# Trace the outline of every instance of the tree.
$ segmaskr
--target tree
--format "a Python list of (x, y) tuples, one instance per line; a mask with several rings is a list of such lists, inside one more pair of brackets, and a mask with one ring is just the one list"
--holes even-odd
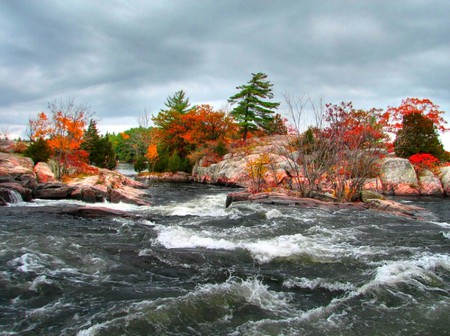
[(245, 85), (239, 86), (235, 89), (240, 90), (237, 94), (229, 98), (228, 102), (232, 104), (238, 104), (231, 113), (236, 121), (239, 125), (242, 131), (243, 141), (246, 141), (249, 131), (254, 131), (260, 129), (265, 131), (269, 131), (269, 126), (273, 119), (274, 110), (277, 109), (280, 103), (266, 101), (262, 99), (273, 99), (272, 87), (273, 85), (266, 79), (267, 75), (260, 72), (252, 75), (252, 79)]
[(189, 111), (190, 109), (190, 105), (189, 98), (187, 98), (185, 92), (182, 90), (175, 92), (175, 93), (172, 97), (168, 97), (166, 102), (164, 103), (167, 108), (166, 110), (161, 109), (161, 112), (164, 112), (175, 111), (179, 113), (183, 114)]
[(411, 113), (404, 115), (402, 127), (398, 132), (394, 144), (395, 154), (400, 157), (404, 158), (408, 158), (413, 155), (421, 153), (426, 154), (430, 154), (442, 160), (445, 152), (443, 146), (438, 137), (436, 126), (434, 121), (421, 113)]
[(52, 151), (46, 140), (42, 138), (38, 138), (38, 139), (30, 144), (26, 150), (25, 149), (24, 155), (31, 158), (35, 163), (40, 162), (47, 162), (51, 156), (52, 155)]
[(69, 167), (73, 166), (77, 169), (82, 166), (87, 158), (86, 152), (80, 148), (83, 141), (83, 131), (90, 113), (87, 106), (75, 104), (72, 99), (67, 101), (53, 102), (48, 105), (51, 115), (49, 118), (44, 112), (39, 113), (36, 119), (30, 119), (29, 124), (29, 132), (30, 139), (46, 138), (49, 145), (53, 152), (53, 157), (56, 163), (56, 174), (57, 178), (62, 178), (67, 172)]
[(150, 144), (148, 147), (147, 152), (145, 156), (148, 161), (149, 169), (150, 172), (154, 171), (156, 162), (157, 162), (159, 156), (156, 144)]
[(445, 126), (447, 123), (443, 117), (445, 112), (441, 110), (439, 106), (435, 104), (428, 99), (408, 98), (402, 101), (400, 107), (388, 107), (384, 117), (387, 120), (390, 127), (390, 131), (402, 130), (404, 117), (411, 114), (420, 114), (424, 117), (432, 121), (433, 126), (438, 130), (442, 132), (448, 131), (450, 129)]

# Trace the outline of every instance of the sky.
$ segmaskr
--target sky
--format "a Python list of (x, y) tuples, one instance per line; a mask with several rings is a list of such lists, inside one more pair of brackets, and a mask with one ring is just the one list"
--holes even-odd
[[(100, 132), (119, 132), (138, 125), (139, 116), (145, 113), (155, 115), (162, 109), (167, 98), (180, 90), (185, 91), (192, 104), (210, 104), (217, 108), (225, 108), (228, 98), (237, 92), (236, 87), (249, 81), (253, 73), (264, 72), (273, 85), (274, 101), (281, 102), (279, 113), (287, 115), (286, 94), (293, 99), (307, 96), (328, 103), (353, 102), (353, 107), (365, 109), (398, 106), (408, 97), (428, 98), (446, 112), (445, 119), (450, 122), (450, 0), (338, 0), (220, 0), (102, 1), (1, 0), (0, 5), (0, 132), (11, 137), (26, 137), (25, 128), (29, 119), (41, 111), (48, 112), (48, 103), (71, 100), (80, 105), (87, 105), (95, 115)], [(446, 150), (450, 150), (450, 131), (440, 137)]]

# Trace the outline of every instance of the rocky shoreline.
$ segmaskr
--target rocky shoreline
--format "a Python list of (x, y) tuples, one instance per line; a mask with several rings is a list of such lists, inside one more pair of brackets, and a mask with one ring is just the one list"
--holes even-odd
[[(377, 192), (387, 196), (424, 196), (441, 197), (450, 196), (450, 166), (441, 167), (437, 175), (425, 169), (419, 176), (410, 162), (406, 159), (395, 157), (386, 157), (380, 161), (380, 167), (378, 176), (366, 180), (363, 190), (368, 190)], [(279, 155), (275, 154), (275, 149), (271, 149), (270, 146), (262, 146), (254, 148), (252, 154), (238, 153), (228, 154), (218, 163), (207, 164), (201, 160), (194, 168), (192, 174), (194, 181), (204, 183), (209, 183), (228, 186), (237, 186), (245, 188), (249, 186), (249, 180), (247, 175), (245, 174), (246, 166), (252, 159), (256, 158), (262, 153), (270, 153), (270, 158), (273, 163), (274, 168), (266, 173), (264, 180), (273, 184), (274, 181), (281, 181), (290, 179), (289, 173), (292, 165), (289, 165), (286, 158)]]
[(5, 205), (9, 203), (14, 203), (19, 197), (24, 201), (28, 202), (34, 199), (72, 199), (79, 200), (89, 203), (93, 203), (107, 201), (114, 203), (122, 202), (139, 205), (150, 205), (150, 195), (146, 192), (147, 186), (133, 179), (127, 177), (118, 172), (105, 169), (99, 169), (97, 175), (82, 176), (70, 179), (64, 183), (57, 181), (49, 166), (45, 163), (40, 162), (36, 166), (31, 159), (14, 154), (4, 153), (0, 153), (0, 205)]
[[(31, 159), (8, 153), (0, 153), (0, 205), (17, 202), (18, 197), (27, 202), (37, 199), (73, 199), (91, 203), (108, 201), (112, 203), (124, 202), (141, 206), (151, 205), (150, 195), (146, 190), (148, 181), (181, 182), (197, 182), (231, 186), (245, 187), (245, 181), (242, 177), (243, 172), (242, 159), (229, 163), (234, 158), (229, 156), (221, 162), (205, 168), (196, 165), (192, 175), (184, 172), (156, 174), (150, 173), (138, 175), (135, 180), (118, 172), (100, 168), (97, 175), (83, 176), (70, 179), (64, 183), (58, 182), (47, 164), (41, 163), (34, 165)], [(400, 204), (391, 200), (386, 200), (382, 194), (390, 196), (433, 196), (441, 197), (450, 195), (450, 167), (443, 167), (440, 178), (430, 174), (418, 177), (408, 160), (396, 158), (389, 158), (384, 160), (379, 177), (367, 181), (360, 202), (338, 202), (330, 195), (319, 193), (311, 198), (300, 197), (295, 191), (280, 188), (272, 192), (263, 192), (254, 194), (247, 192), (235, 192), (228, 195), (225, 206), (227, 207), (236, 202), (253, 202), (268, 204), (335, 209), (348, 209), (361, 210), (374, 209), (412, 218), (421, 218), (420, 212), (424, 209)], [(123, 216), (127, 215), (109, 209), (93, 206), (70, 210), (68, 214), (78, 215), (82, 217)]]

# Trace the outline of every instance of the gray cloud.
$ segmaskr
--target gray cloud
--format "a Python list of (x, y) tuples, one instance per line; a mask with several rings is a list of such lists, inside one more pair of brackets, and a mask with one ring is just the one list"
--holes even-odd
[(235, 87), (248, 81), (252, 72), (265, 71), (274, 85), (276, 97), (280, 101), (284, 92), (300, 96), (306, 93), (323, 98), (329, 102), (353, 101), (355, 106), (363, 108), (397, 105), (406, 97), (428, 97), (448, 112), (450, 108), (448, 93), (450, 73), (449, 2), (444, 0), (430, 2), (418, 0), (404, 1), (264, 1), (212, 1), (202, 0), (174, 1), (31, 1), (0, 1), (0, 115), (2, 127), (10, 126), (10, 131), (19, 132), (32, 114), (46, 109), (47, 103), (59, 98), (73, 98), (81, 103), (88, 103), (96, 113), (101, 128), (115, 130), (136, 125), (137, 116), (145, 110), (155, 113), (162, 107), (166, 97), (181, 89), (185, 90), (193, 103), (213, 102), (221, 105), (235, 92)]

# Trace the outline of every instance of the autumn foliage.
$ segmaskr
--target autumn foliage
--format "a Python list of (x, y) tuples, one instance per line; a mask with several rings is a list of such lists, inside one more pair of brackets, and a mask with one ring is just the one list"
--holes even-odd
[(71, 101), (57, 105), (56, 103), (49, 104), (50, 116), (43, 112), (39, 113), (36, 118), (29, 120), (29, 134), (31, 140), (44, 139), (52, 152), (52, 157), (56, 164), (56, 176), (60, 178), (69, 173), (89, 173), (91, 169), (89, 168), (88, 159), (89, 154), (80, 148), (83, 141), (83, 134), (87, 119), (87, 113), (85, 107), (76, 105)]
[(419, 173), (419, 174), (423, 172), (424, 170), (428, 170), (434, 172), (435, 172), (438, 167), (440, 163), (439, 159), (430, 154), (424, 153), (421, 153), (413, 155), (408, 159), (411, 163)]
[(397, 131), (403, 127), (403, 118), (406, 116), (417, 113), (432, 121), (434, 125), (439, 131), (444, 132), (450, 129), (446, 127), (447, 121), (443, 117), (445, 112), (441, 110), (439, 106), (435, 104), (429, 99), (409, 98), (403, 100), (400, 106), (396, 107), (389, 107), (383, 116), (384, 120), (388, 123), (390, 131)]

